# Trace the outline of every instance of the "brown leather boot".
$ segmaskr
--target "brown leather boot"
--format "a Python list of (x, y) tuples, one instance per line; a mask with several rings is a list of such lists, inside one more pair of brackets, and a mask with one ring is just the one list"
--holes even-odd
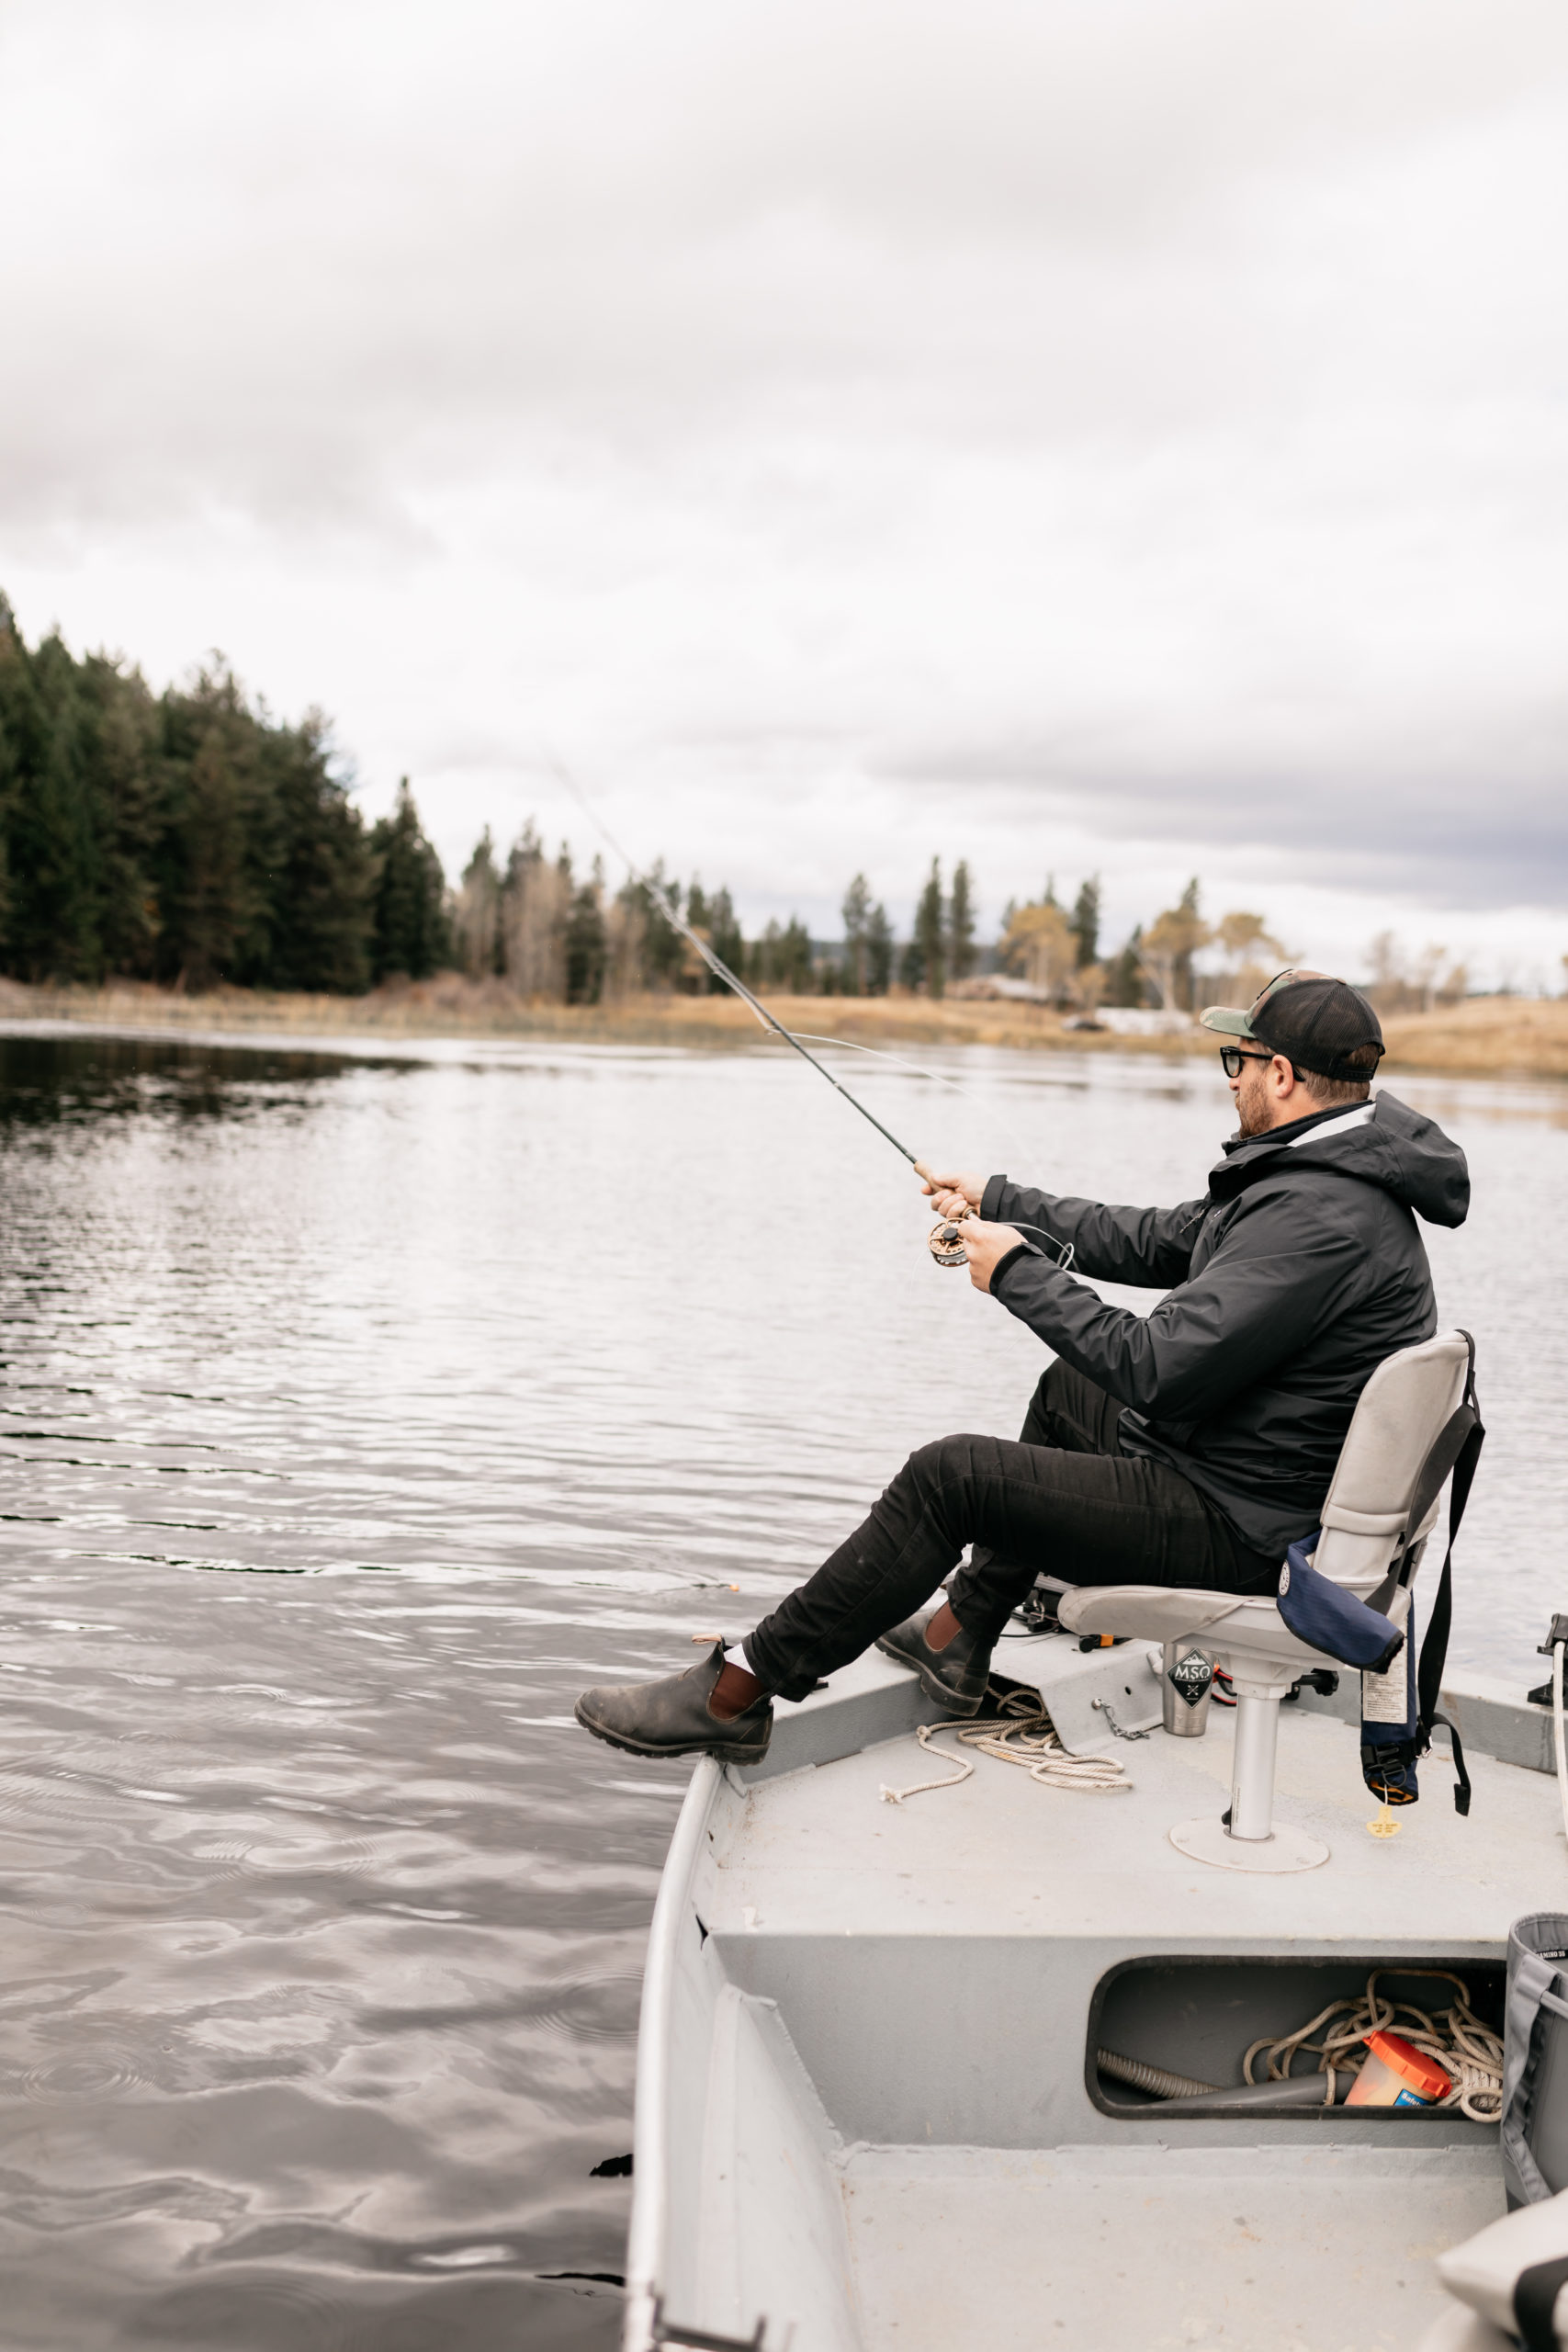
[(933, 1648), (926, 1639), (927, 1630), (944, 1606), (940, 1600), (936, 1607), (908, 1620), (878, 1637), (876, 1646), (886, 1655), (916, 1669), (926, 1695), (950, 1705), (956, 1713), (977, 1714), (984, 1702), (989, 1674), (991, 1648), (960, 1625), (942, 1648)]
[(723, 1643), (716, 1643), (708, 1656), (682, 1673), (643, 1683), (593, 1688), (583, 1693), (573, 1710), (580, 1724), (613, 1747), (637, 1756), (675, 1758), (705, 1753), (724, 1761), (753, 1764), (766, 1756), (773, 1727), (772, 1694), (767, 1692), (731, 1720), (714, 1715), (708, 1703), (724, 1664)]

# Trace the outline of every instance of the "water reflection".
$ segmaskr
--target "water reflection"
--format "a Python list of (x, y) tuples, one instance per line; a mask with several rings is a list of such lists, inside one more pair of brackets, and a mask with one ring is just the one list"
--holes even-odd
[[(744, 1625), (829, 1547), (911, 1445), (951, 1427), (1014, 1428), (1040, 1360), (1029, 1334), (925, 1258), (926, 1210), (895, 1156), (808, 1074), (761, 1052), (717, 1057), (474, 1045), (363, 1056), (136, 1040), (0, 1039), (0, 1464), (1, 1878), (9, 1963), (0, 1996), (0, 2198), (12, 2339), (46, 2351), (119, 2343), (279, 2347), (609, 2346), (627, 2188), (592, 2169), (628, 2146), (636, 1994), (647, 1919), (682, 1770), (632, 1770), (571, 1728), (570, 1702), (583, 1682), (667, 1668), (699, 1634)], [(1561, 1376), (1562, 1095), (1407, 1082), (1471, 1151), (1479, 1205), (1470, 1228), (1431, 1238), (1445, 1315), (1475, 1329), (1492, 1442), (1462, 1544), (1457, 1647), (1523, 1681), (1550, 1608)], [(853, 1079), (917, 1148), (1117, 1198), (1178, 1200), (1199, 1189), (1229, 1112), (1217, 1069), (976, 1052), (943, 1059), (970, 1096), (857, 1058)]]
[(0, 1034), (0, 1134), (12, 1135), (31, 1128), (50, 1134), (61, 1128), (145, 1115), (193, 1121), (304, 1111), (314, 1094), (349, 1066), (342, 1056), (277, 1048), (224, 1048), (139, 1037), (99, 1036), (52, 1038)]

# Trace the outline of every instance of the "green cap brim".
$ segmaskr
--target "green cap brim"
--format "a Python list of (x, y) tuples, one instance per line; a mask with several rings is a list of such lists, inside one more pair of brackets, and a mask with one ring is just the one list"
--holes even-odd
[(1256, 1036), (1248, 1011), (1217, 1006), (1205, 1009), (1200, 1016), (1201, 1025), (1223, 1035), (1250, 1039)]

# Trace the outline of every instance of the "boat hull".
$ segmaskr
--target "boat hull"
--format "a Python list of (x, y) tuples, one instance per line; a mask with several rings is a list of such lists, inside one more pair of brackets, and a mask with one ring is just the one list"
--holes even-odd
[[(1258, 2030), (1281, 2033), (1382, 1970), (1455, 1967), (1483, 2002), (1499, 1984), (1509, 1920), (1537, 1904), (1553, 1860), (1555, 1788), (1530, 1765), (1477, 1756), (1472, 1820), (1453, 1816), (1441, 1777), (1392, 1842), (1370, 1838), (1354, 1729), (1325, 1707), (1294, 1709), (1280, 1741), (1280, 1804), (1333, 1849), (1324, 1870), (1290, 1878), (1206, 1871), (1170, 1845), (1169, 1824), (1224, 1804), (1230, 1761), (1225, 1736), (1122, 1743), (1133, 1791), (1101, 1797), (1044, 1788), (987, 1758), (965, 1785), (890, 1804), (882, 1793), (935, 1775), (909, 1731), (932, 1710), (889, 1661), (864, 1660), (781, 1725), (764, 1774), (697, 1767), (661, 1883), (644, 1997), (626, 2347), (639, 2352), (687, 2327), (779, 2352), (876, 2352), (1014, 2342), (1324, 2348), (1412, 2346), (1441, 2307), (1432, 2258), (1505, 2210), (1495, 2132), (1458, 2116), (1336, 2109), (1175, 2116), (1101, 2078), (1092, 2054), (1108, 2033), (1133, 2056), (1205, 2081), (1238, 2082), (1238, 2052)], [(1079, 1680), (1078, 1652), (1057, 1636), (1015, 1670)], [(1522, 1711), (1495, 1743), (1534, 1754), (1536, 1711)]]

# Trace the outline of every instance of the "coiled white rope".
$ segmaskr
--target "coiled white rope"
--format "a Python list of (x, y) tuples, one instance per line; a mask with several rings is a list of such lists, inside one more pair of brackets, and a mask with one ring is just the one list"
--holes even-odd
[[(1451, 2078), (1451, 2091), (1437, 2105), (1457, 2108), (1473, 2121), (1495, 2122), (1500, 2116), (1504, 2046), (1501, 2038), (1473, 2015), (1465, 1981), (1447, 1971), (1401, 1968), (1372, 1973), (1361, 1997), (1334, 2002), (1292, 2034), (1255, 2041), (1245, 2054), (1244, 2074), (1247, 2083), (1254, 2083), (1253, 2064), (1261, 2053), (1268, 2052), (1267, 2080), (1289, 2080), (1292, 2063), (1298, 2050), (1318, 2054), (1318, 2072), (1359, 2071), (1368, 2033), (1391, 2030), (1439, 2063)], [(1382, 1973), (1446, 1981), (1459, 1989), (1450, 2008), (1430, 2014), (1376, 1993), (1377, 1980)], [(1342, 2022), (1315, 2041), (1309, 2038), (1337, 2018)]]
[(974, 1758), (931, 1747), (932, 1740), (943, 1731), (953, 1730), (961, 1746), (1027, 1770), (1032, 1779), (1046, 1787), (1109, 1793), (1133, 1789), (1122, 1765), (1111, 1758), (1075, 1758), (1066, 1750), (1038, 1694), (1015, 1690), (1001, 1700), (995, 1715), (955, 1719), (918, 1727), (917, 1736), (923, 1748), (959, 1768), (953, 1775), (898, 1789), (881, 1784), (881, 1800), (897, 1804), (921, 1793), (963, 1785), (976, 1770)]

